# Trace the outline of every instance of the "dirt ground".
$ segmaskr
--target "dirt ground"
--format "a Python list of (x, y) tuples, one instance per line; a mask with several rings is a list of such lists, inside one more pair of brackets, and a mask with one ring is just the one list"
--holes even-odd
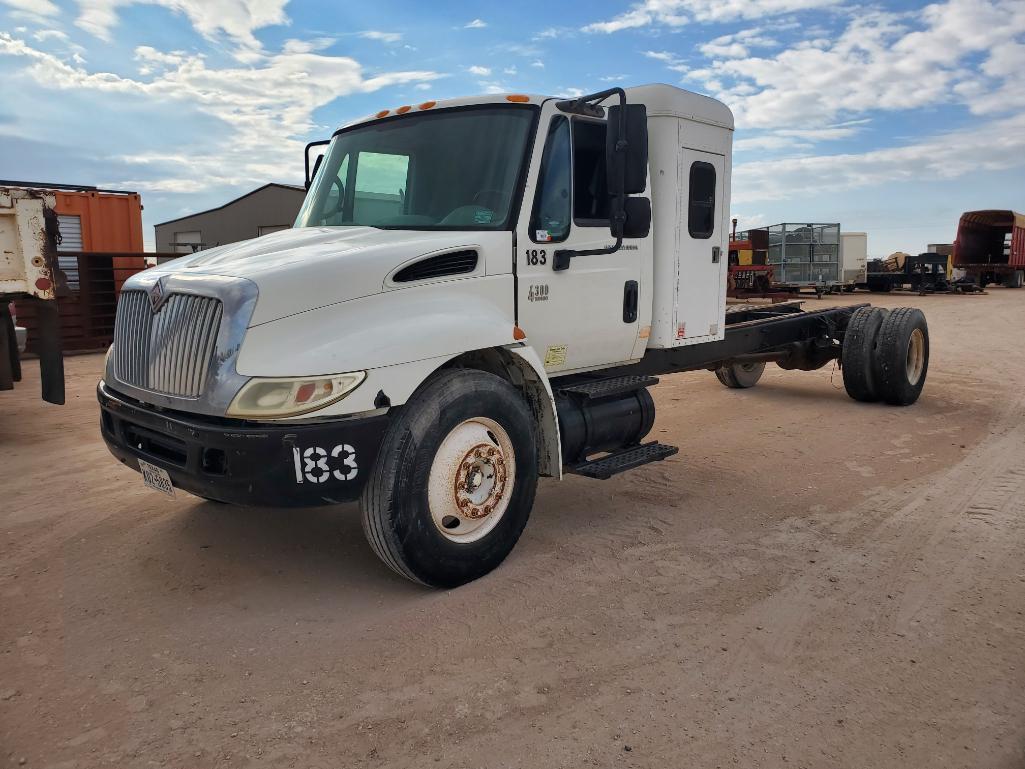
[(99, 437), (94, 389), (102, 356), (69, 358), (67, 406), (42, 404), (33, 365), (15, 393), (0, 393), (0, 766), (57, 767), (586, 767), (1025, 767), (1025, 354), (1025, 292), (996, 288), (986, 296), (871, 297), (877, 304), (922, 306), (932, 332), (932, 363), (920, 403), (905, 409), (855, 403), (844, 394), (839, 371), (784, 372), (772, 366), (751, 391), (728, 391), (706, 372), (666, 377), (654, 392), (659, 411), (655, 435), (681, 448), (679, 455), (607, 481), (543, 481), (526, 534), (507, 562), (491, 575), (456, 591), (438, 592), (408, 584), (377, 561), (365, 543), (355, 505), (296, 512), (235, 508), (152, 492), (108, 454)]

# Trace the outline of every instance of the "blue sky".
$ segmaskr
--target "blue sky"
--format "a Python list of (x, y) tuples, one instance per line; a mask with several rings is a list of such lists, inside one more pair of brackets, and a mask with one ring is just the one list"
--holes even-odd
[(742, 227), (786, 221), (840, 221), (845, 230), (868, 231), (870, 254), (924, 250), (926, 243), (951, 241), (960, 211), (990, 207), (1025, 209), (1025, 0), (953, 0), (935, 3), (862, 4), (831, 0), (600, 0), (584, 3), (290, 2), (286, 0), (0, 0), (0, 177), (139, 190), (143, 194), (147, 244), (153, 244), (152, 224), (220, 204), (267, 181), (302, 182), (302, 146), (354, 118), (408, 102), (494, 91), (572, 94), (618, 85), (667, 82), (720, 98), (737, 115), (732, 208)]

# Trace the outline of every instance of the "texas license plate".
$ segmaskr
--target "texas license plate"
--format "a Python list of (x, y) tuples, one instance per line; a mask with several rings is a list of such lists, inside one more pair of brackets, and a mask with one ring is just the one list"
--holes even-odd
[(168, 472), (164, 469), (140, 459), (139, 466), (145, 486), (156, 490), (174, 498), (174, 489)]

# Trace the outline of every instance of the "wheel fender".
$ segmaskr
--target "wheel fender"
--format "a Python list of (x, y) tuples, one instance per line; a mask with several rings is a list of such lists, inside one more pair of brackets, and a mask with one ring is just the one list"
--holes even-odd
[(554, 397), (548, 377), (541, 360), (534, 349), (528, 346), (516, 346), (507, 348), (512, 353), (511, 360), (520, 372), (523, 379), (522, 388), (537, 421), (539, 446), (538, 451), (540, 475), (562, 479), (561, 439)]

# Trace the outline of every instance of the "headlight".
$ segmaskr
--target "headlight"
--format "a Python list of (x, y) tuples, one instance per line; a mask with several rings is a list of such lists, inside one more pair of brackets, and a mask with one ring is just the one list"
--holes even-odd
[(227, 416), (255, 419), (264, 419), (298, 415), (322, 408), (341, 399), (358, 387), (366, 377), (366, 373), (361, 371), (331, 376), (289, 378), (252, 378), (238, 393), (227, 410)]

